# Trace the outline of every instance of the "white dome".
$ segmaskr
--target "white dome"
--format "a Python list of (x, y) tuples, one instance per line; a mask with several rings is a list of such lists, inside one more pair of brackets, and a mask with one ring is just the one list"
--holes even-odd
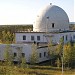
[(33, 25), (33, 31), (42, 32), (47, 32), (45, 31), (50, 32), (61, 30), (69, 30), (69, 19), (65, 11), (61, 8), (57, 6), (53, 5), (49, 5), (47, 6), (39, 12)]

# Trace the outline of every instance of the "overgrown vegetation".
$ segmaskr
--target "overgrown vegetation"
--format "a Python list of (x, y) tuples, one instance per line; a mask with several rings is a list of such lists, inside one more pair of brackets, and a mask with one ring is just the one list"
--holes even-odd
[[(49, 66), (40, 66), (36, 65), (32, 67), (24, 68), (16, 66), (6, 66), (0, 65), (0, 75), (61, 75), (61, 68), (58, 69), (57, 67), (52, 67), (48, 65)], [(75, 74), (75, 70), (64, 69), (64, 75), (74, 75)], [(29, 66), (30, 66), (30, 65), (29, 64)]]
[[(4, 62), (0, 62), (0, 75), (14, 75), (12, 74), (17, 75), (15, 74), (22, 75), (61, 75), (61, 60), (62, 52), (62, 48), (63, 46), (64, 54), (64, 75), (74, 75), (75, 73), (75, 63), (74, 65), (75, 61), (75, 46), (73, 43), (71, 46), (71, 43), (69, 43), (62, 45), (62, 44), (61, 42), (58, 46), (57, 44), (56, 51), (50, 49), (50, 47), (49, 50), (51, 50), (50, 53), (50, 55), (53, 57), (51, 58), (55, 60), (56, 60), (56, 59), (54, 59), (54, 56), (56, 56), (57, 60), (57, 61), (53, 62), (51, 60), (47, 62), (46, 61), (43, 65), (43, 63), (35, 64), (36, 63), (38, 58), (36, 54), (36, 51), (35, 51), (37, 47), (36, 44), (33, 44), (32, 47), (33, 53), (32, 51), (31, 60), (31, 64), (27, 64), (26, 61), (25, 57), (23, 57), (21, 56), (22, 50), (22, 48), (17, 48), (19, 57), (18, 56), (18, 60), (19, 60), (17, 65), (13, 64), (13, 62), (12, 62), (14, 58), (13, 54), (12, 54), (10, 45), (8, 44), (7, 43), (5, 54), (5, 60)], [(52, 44), (49, 44), (49, 47), (53, 46)], [(53, 65), (55, 62), (57, 65), (58, 66)], [(10, 55), (11, 52), (11, 57)]]
[[(64, 42), (63, 42), (63, 38), (60, 39), (60, 43), (58, 45), (56, 45), (56, 48), (53, 50), (51, 47), (54, 47), (54, 46), (52, 46), (52, 44), (51, 43), (49, 44), (48, 49), (49, 49), (49, 56), (55, 60), (53, 60), (57, 66), (58, 68), (62, 66), (62, 58), (63, 58), (64, 68), (68, 67), (68, 68), (75, 68), (75, 44), (71, 42), (68, 42), (68, 43), (64, 44)], [(55, 59), (54, 58), (55, 58)]]
[(18, 31), (32, 31), (33, 26), (31, 25), (0, 25), (0, 43), (4, 43), (3, 44), (5, 43), (6, 45), (8, 40), (10, 44), (13, 43), (15, 43), (15, 37), (14, 33)]
[(30, 63), (30, 64), (35, 65), (33, 64), (38, 63), (39, 59), (38, 61), (39, 58), (37, 50), (37, 45), (36, 44), (32, 44), (32, 54), (30, 56), (30, 61), (29, 59)]

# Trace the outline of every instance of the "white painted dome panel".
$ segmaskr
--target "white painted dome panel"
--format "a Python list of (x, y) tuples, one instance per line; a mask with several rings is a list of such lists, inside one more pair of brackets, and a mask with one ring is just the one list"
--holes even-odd
[[(49, 5), (44, 8), (39, 12), (33, 25), (33, 31), (42, 32), (44, 32), (48, 31), (49, 32), (59, 30), (69, 30), (69, 19), (65, 11), (61, 8), (57, 6), (53, 5)], [(54, 24), (53, 28), (52, 25), (52, 24)]]

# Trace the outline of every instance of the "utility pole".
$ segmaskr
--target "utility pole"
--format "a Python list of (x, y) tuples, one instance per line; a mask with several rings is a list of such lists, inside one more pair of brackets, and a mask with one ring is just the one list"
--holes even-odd
[(62, 57), (62, 75), (63, 75), (63, 70), (64, 66), (63, 61), (63, 54)]
[(64, 49), (63, 48), (64, 44), (64, 40), (63, 39), (62, 48), (62, 75), (65, 75), (63, 74), (64, 72)]
[(45, 35), (47, 42), (48, 43), (47, 37), (48, 31), (48, 24), (49, 16), (45, 18), (47, 19), (46, 24)]

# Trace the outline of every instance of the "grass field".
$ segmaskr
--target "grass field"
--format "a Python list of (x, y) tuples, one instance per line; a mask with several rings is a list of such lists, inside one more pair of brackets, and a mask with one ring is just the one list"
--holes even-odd
[[(29, 65), (29, 68), (20, 68), (15, 66), (9, 67), (11, 66), (0, 66), (0, 75), (61, 75), (61, 67), (59, 70), (57, 67), (45, 66), (32, 66), (30, 67)], [(67, 69), (64, 70), (64, 75), (75, 75), (75, 69), (71, 70)]]

